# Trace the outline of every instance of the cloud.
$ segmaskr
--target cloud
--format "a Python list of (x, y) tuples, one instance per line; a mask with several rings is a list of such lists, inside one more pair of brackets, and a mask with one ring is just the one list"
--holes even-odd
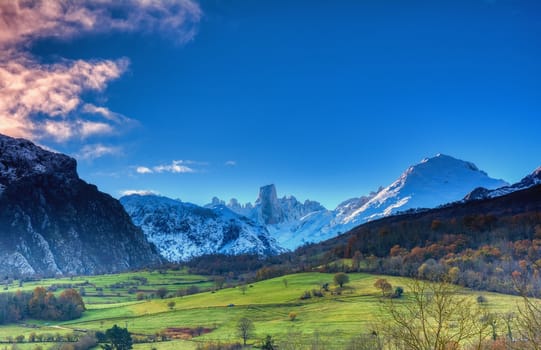
[(53, 0), (1, 0), (0, 5), (0, 133), (37, 140), (48, 137), (60, 142), (76, 138), (82, 139), (98, 135), (112, 134), (134, 123), (131, 119), (102, 107), (82, 100), (83, 93), (90, 91), (103, 91), (111, 81), (120, 77), (128, 68), (129, 60), (125, 58), (114, 60), (59, 60), (54, 63), (44, 64), (31, 55), (28, 48), (36, 39), (53, 38), (65, 40), (91, 33), (122, 32), (132, 32), (136, 31), (165, 33), (179, 43), (187, 42), (193, 38), (202, 13), (198, 5), (190, 0), (79, 0), (75, 1)]
[(91, 160), (99, 158), (104, 156), (111, 155), (119, 155), (123, 153), (122, 147), (112, 146), (108, 146), (101, 144), (92, 144), (90, 145), (86, 145), (80, 150), (76, 156), (78, 159), (87, 160)]
[(140, 174), (146, 174), (153, 173), (153, 172), (150, 168), (142, 166), (140, 166), (136, 168), (136, 172)]
[(125, 191), (120, 191), (121, 196), (138, 195), (159, 195), (159, 193), (155, 191), (151, 190), (123, 190)]
[(175, 173), (179, 174), (180, 173), (193, 173), (197, 172), (191, 164), (207, 164), (205, 163), (197, 162), (186, 160), (174, 160), (169, 164), (165, 164), (157, 165), (152, 167), (142, 166), (136, 166), (136, 172), (140, 174), (165, 173), (163, 172)]
[(232, 167), (236, 166), (237, 164), (237, 162), (233, 160), (229, 160), (225, 162), (225, 166)]
[(192, 168), (186, 165), (182, 165), (184, 161), (180, 160), (173, 160), (171, 164), (166, 165), (162, 165), (156, 166), (153, 168), (154, 172), (160, 173), (164, 172), (179, 173), (192, 173), (196, 171)]

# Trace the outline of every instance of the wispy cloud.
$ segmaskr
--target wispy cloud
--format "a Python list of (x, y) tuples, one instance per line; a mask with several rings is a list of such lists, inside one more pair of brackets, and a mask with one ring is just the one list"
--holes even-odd
[(232, 167), (236, 166), (237, 164), (237, 162), (233, 160), (229, 160), (225, 162), (225, 166)]
[(124, 196), (133, 195), (159, 195), (159, 193), (155, 191), (151, 190), (123, 190), (125, 191), (120, 191), (120, 195)]
[(122, 148), (117, 146), (108, 146), (101, 144), (92, 144), (90, 145), (85, 145), (76, 155), (77, 159), (87, 160), (91, 160), (99, 158), (104, 156), (111, 155), (121, 155), (123, 152)]
[(0, 132), (14, 136), (35, 139), (52, 138), (59, 142), (75, 138), (81, 138), (114, 133), (134, 121), (105, 107), (82, 101), (82, 94), (88, 91), (103, 91), (111, 80), (119, 78), (128, 68), (129, 60), (125, 58), (114, 60), (63, 60), (50, 64), (44, 64), (29, 53), (28, 46), (37, 39), (48, 38), (68, 39), (90, 33), (149, 31), (166, 33), (177, 42), (182, 43), (192, 39), (202, 14), (199, 6), (191, 0), (81, 0), (75, 1), (53, 0), (1, 0), (0, 5)]
[(147, 167), (143, 166), (139, 166), (136, 168), (136, 172), (140, 174), (148, 174), (153, 173), (153, 170)]
[(136, 166), (136, 172), (140, 174), (165, 173), (178, 173), (176, 174), (185, 173), (194, 173), (198, 171), (193, 166), (199, 164), (204, 164), (206, 163), (192, 161), (188, 160), (174, 160), (168, 164), (162, 164), (150, 167), (144, 166)]

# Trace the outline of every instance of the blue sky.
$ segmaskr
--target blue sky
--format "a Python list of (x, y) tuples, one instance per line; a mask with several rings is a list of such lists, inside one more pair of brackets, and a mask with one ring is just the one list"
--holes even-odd
[[(538, 1), (507, 0), (427, 1), (185, 1), (157, 2), (156, 8), (147, 9), (137, 0), (107, 6), (94, 18), (91, 1), (79, 2), (96, 24), (88, 28), (83, 20), (65, 21), (71, 9), (52, 9), (53, 29), (37, 24), (34, 32), (15, 32), (0, 43), (14, 51), (0, 60), (5, 69), (24, 56), (23, 69), (52, 76), (48, 89), (55, 89), (57, 80), (69, 96), (78, 98), (70, 110), (36, 103), (13, 118), (3, 117), (0, 104), (0, 132), (31, 138), (42, 145), (78, 157), (80, 176), (117, 198), (125, 190), (148, 190), (203, 205), (215, 196), (225, 199), (236, 197), (242, 202), (255, 200), (259, 186), (274, 182), (280, 195), (293, 194), (299, 199), (316, 199), (331, 209), (347, 198), (363, 195), (396, 179), (410, 165), (439, 152), (473, 162), (494, 177), (514, 182), (541, 165), (541, 83), (541, 6)], [(99, 77), (103, 77), (78, 89), (75, 83)], [(24, 24), (34, 18), (23, 13), (17, 18)], [(62, 80), (66, 74), (73, 78), (69, 83)], [(35, 89), (44, 82), (34, 82)]]

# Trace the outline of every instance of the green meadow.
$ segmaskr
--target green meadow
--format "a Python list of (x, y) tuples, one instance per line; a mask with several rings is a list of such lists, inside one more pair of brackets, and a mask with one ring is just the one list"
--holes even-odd
[[(334, 347), (341, 348), (351, 337), (369, 332), (384, 316), (381, 312), (381, 292), (374, 287), (374, 282), (381, 277), (386, 278), (394, 287), (403, 285), (405, 292), (403, 300), (407, 300), (408, 280), (404, 278), (372, 275), (361, 273), (349, 274), (350, 281), (339, 295), (333, 283), (333, 274), (319, 273), (305, 273), (290, 275), (245, 285), (178, 297), (174, 296), (179, 289), (195, 285), (202, 289), (213, 287), (213, 281), (209, 277), (192, 275), (181, 270), (162, 272), (140, 272), (88, 277), (53, 279), (24, 283), (21, 289), (30, 290), (39, 285), (85, 284), (85, 301), (88, 309), (80, 319), (64, 322), (49, 322), (26, 320), (25, 324), (0, 326), (0, 342), (20, 334), (27, 337), (31, 333), (64, 333), (76, 330), (106, 330), (115, 324), (127, 328), (135, 335), (149, 335), (165, 333), (177, 340), (146, 344), (137, 344), (134, 349), (191, 349), (203, 342), (237, 342), (241, 340), (236, 333), (236, 323), (242, 317), (248, 317), (254, 322), (255, 331), (248, 343), (257, 344), (269, 334), (277, 341), (283, 339), (333, 339)], [(517, 297), (493, 293), (463, 290), (464, 294), (476, 299), (480, 294), (486, 298), (486, 307), (495, 312), (513, 311), (521, 300)], [(325, 283), (329, 283), (329, 291), (322, 296), (301, 300), (304, 291), (320, 290)], [(169, 294), (163, 299), (158, 298), (155, 293), (160, 288), (166, 288)], [(146, 278), (146, 283), (137, 285), (135, 294), (131, 282)], [(136, 293), (144, 293), (149, 299), (137, 300)], [(16, 280), (7, 290), (15, 292), (18, 288)], [(33, 349), (35, 345), (22, 343), (21, 349)], [(187, 335), (186, 330), (199, 330), (199, 334)], [(296, 314), (294, 321), (289, 317), (292, 312)], [(119, 288), (110, 289), (111, 284)], [(168, 304), (174, 301), (174, 306)]]

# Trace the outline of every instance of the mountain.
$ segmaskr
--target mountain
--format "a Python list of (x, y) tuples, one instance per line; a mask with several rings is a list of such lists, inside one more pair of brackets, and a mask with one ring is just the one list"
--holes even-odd
[(233, 255), (248, 253), (264, 256), (275, 255), (284, 251), (269, 234), (266, 228), (246, 217), (233, 212), (220, 202), (215, 200), (213, 207), (203, 207), (156, 195), (131, 195), (122, 197), (120, 201), (136, 225), (141, 227), (149, 241), (155, 244), (163, 256), (170, 261), (185, 261), (201, 255), (219, 253)]
[(355, 225), (390, 215), (402, 211), (419, 208), (430, 208), (460, 200), (474, 188), (481, 187), (493, 189), (508, 185), (505, 181), (489, 177), (485, 172), (478, 169), (473, 163), (460, 160), (443, 154), (439, 154), (434, 157), (424, 159), (419, 163), (408, 168), (397, 180), (387, 187), (381, 190), (363, 205), (355, 210), (345, 213), (340, 221), (344, 224), (352, 223)]
[(76, 161), (68, 156), (45, 150), (24, 139), (16, 139), (0, 134), (0, 273), (7, 275), (34, 275), (91, 274), (117, 272), (159, 263), (161, 259), (155, 248), (145, 238), (141, 230), (134, 225), (118, 201), (99, 191), (96, 186), (87, 183), (79, 178), (76, 169)]
[(491, 178), (472, 163), (441, 154), (425, 159), (419, 163), (408, 168), (398, 179), (388, 186), (364, 196), (349, 199), (341, 203), (333, 210), (326, 209), (317, 202), (309, 201), (302, 203), (291, 197), (278, 198), (275, 185), (261, 186), (259, 196), (254, 205), (248, 204), (242, 206), (235, 200), (231, 200), (237, 205), (228, 207), (238, 213), (249, 217), (267, 227), (272, 236), (284, 247), (293, 249), (306, 243), (319, 242), (333, 237), (363, 223), (412, 209), (423, 208), (431, 208), (460, 200), (473, 189), (481, 186), (492, 189), (508, 185), (505, 181)]
[(466, 201), (493, 198), (505, 195), (514, 192), (529, 188), (536, 185), (541, 184), (541, 167), (539, 167), (519, 182), (509, 186), (505, 186), (495, 189), (491, 190), (483, 187), (479, 187), (471, 192), (464, 198)]

